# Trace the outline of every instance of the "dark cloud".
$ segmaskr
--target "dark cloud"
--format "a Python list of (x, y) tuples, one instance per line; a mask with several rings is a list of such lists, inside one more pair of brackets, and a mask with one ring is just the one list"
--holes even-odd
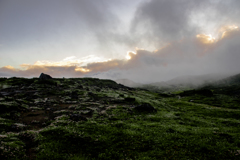
[(228, 1), (204, 0), (199, 1), (195, 0), (151, 0), (141, 4), (141, 5), (138, 9), (132, 22), (131, 31), (137, 37), (139, 43), (143, 44), (153, 45), (159, 47), (165, 43), (195, 36), (197, 34), (211, 30), (211, 32), (214, 32), (213, 29), (219, 28), (223, 25), (230, 24), (239, 24), (240, 20), (236, 17), (239, 15), (239, 1), (235, 0)]
[(151, 39), (156, 42), (173, 40), (185, 37), (187, 33), (188, 35), (192, 33), (194, 29), (189, 27), (188, 17), (191, 12), (190, 8), (194, 9), (200, 1), (182, 0), (169, 0), (171, 1), (163, 0), (151, 0), (151, 1), (143, 3), (138, 9), (136, 13), (133, 21), (131, 30), (136, 34), (143, 33), (143, 37), (149, 37), (148, 40)]

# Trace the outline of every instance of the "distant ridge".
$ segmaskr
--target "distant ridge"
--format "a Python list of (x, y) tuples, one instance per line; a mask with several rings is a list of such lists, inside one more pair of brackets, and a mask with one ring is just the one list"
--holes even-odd
[(117, 79), (119, 80), (115, 80), (115, 82), (129, 87), (139, 87), (143, 85), (144, 84), (134, 82), (134, 81), (127, 79)]
[(209, 74), (205, 75), (197, 75), (199, 76), (191, 75), (177, 77), (173, 79), (163, 82), (150, 83), (149, 85), (156, 86), (176, 86), (174, 85), (181, 86), (185, 86), (198, 87), (208, 83), (212, 83), (227, 77), (230, 75), (216, 74)]
[(208, 74), (206, 75), (199, 75), (197, 76), (193, 75), (189, 75), (177, 77), (173, 79), (166, 81), (151, 83), (147, 84), (137, 83), (131, 80), (127, 79), (121, 79), (115, 80), (115, 82), (129, 87), (146, 89), (154, 91), (160, 91), (169, 92), (185, 90), (201, 88), (203, 87), (220, 85), (221, 86), (227, 85), (240, 84), (240, 74), (233, 75), (219, 74)]
[(217, 80), (217, 84), (232, 84), (230, 85), (240, 84), (240, 73), (235, 75), (234, 75), (223, 79), (218, 81)]

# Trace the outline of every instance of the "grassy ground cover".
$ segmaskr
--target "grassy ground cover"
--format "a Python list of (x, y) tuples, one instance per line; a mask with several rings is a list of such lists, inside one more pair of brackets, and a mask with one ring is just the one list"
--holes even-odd
[[(122, 88), (112, 81), (102, 81), (97, 79), (87, 78), (82, 79), (56, 79), (57, 83), (40, 83), (35, 81), (29, 81), (23, 86), (25, 91), (18, 94), (3, 96), (0, 100), (2, 111), (0, 115), (0, 159), (40, 159), (99, 160), (117, 159), (130, 160), (187, 159), (240, 159), (240, 108), (234, 98), (226, 95), (215, 95), (212, 97), (193, 95), (179, 98), (178, 95), (169, 97), (165, 97), (153, 92), (137, 89)], [(143, 112), (138, 112), (133, 108), (144, 103), (148, 103), (158, 111), (153, 113)], [(87, 120), (74, 120), (70, 118), (75, 114), (83, 116)], [(29, 98), (25, 90), (29, 91), (36, 90), (33, 97)], [(11, 78), (11, 82), (15, 87), (21, 83), (19, 78), (17, 83), (13, 83)], [(72, 90), (78, 92), (78, 98), (74, 97)], [(233, 103), (225, 103), (221, 98), (221, 96), (228, 101)], [(49, 86), (44, 90), (37, 90), (45, 86)], [(11, 92), (5, 89), (0, 92)], [(61, 88), (57, 88), (58, 83)], [(105, 87), (99, 87), (100, 84)], [(219, 103), (223, 105), (214, 105)]]

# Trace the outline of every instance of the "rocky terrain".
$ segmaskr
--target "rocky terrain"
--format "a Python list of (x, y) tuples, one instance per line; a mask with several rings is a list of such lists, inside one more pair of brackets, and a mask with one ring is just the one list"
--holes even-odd
[(145, 89), (139, 89), (127, 87), (110, 80), (102, 80), (94, 78), (53, 78), (49, 75), (41, 74), (39, 78), (34, 78), (30, 79), (13, 77), (11, 78), (0, 78), (0, 159), (97, 159), (165, 159), (240, 159), (240, 106), (238, 94), (225, 94), (219, 87), (207, 88), (168, 94), (152, 92)]

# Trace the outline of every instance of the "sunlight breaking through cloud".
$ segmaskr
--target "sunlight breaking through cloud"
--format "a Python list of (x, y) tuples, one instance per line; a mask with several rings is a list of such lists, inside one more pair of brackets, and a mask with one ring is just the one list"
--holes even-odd
[(136, 55), (136, 53), (132, 51), (128, 51), (126, 57), (127, 60), (130, 60), (131, 59), (133, 54)]
[(126, 78), (139, 82), (163, 80), (186, 74), (208, 74), (218, 72), (230, 73), (239, 71), (239, 66), (237, 62), (240, 58), (238, 41), (240, 41), (240, 33), (238, 26), (230, 25), (226, 27), (223, 27), (219, 30), (225, 35), (220, 38), (216, 38), (209, 34), (197, 34), (195, 37), (185, 38), (167, 43), (161, 47), (157, 48), (153, 51), (149, 51), (135, 47), (135, 51), (128, 51), (125, 59), (108, 59), (92, 55), (81, 58), (77, 58), (76, 56), (69, 56), (60, 61), (55, 61), (41, 60), (37, 61), (33, 64), (21, 64), (19, 69), (12, 66), (8, 65), (4, 67), (0, 68), (0, 76), (10, 75), (19, 76), (25, 76), (29, 77), (33, 76), (37, 76), (42, 72), (49, 74), (54, 77), (79, 77), (88, 76), (92, 77), (113, 79)]
[[(112, 59), (107, 59), (95, 56), (96, 55), (90, 55), (79, 59), (75, 56), (72, 56), (64, 58), (62, 61), (55, 62), (53, 61), (37, 61), (32, 65), (37, 66), (76, 66), (80, 67), (81, 66), (85, 66), (89, 63), (100, 62), (106, 62), (111, 60)], [(25, 67), (30, 66), (30, 64), (22, 64), (21, 67)]]
[(203, 34), (199, 34), (196, 36), (199, 40), (200, 39), (201, 42), (204, 43), (208, 44), (209, 43), (214, 43), (215, 42), (215, 38), (211, 36), (213, 35), (209, 34), (210, 35)]
[(230, 32), (231, 33), (233, 31), (239, 31), (239, 27), (235, 25), (229, 25), (221, 27), (221, 29), (219, 31), (221, 35), (222, 40), (223, 38), (228, 36)]

